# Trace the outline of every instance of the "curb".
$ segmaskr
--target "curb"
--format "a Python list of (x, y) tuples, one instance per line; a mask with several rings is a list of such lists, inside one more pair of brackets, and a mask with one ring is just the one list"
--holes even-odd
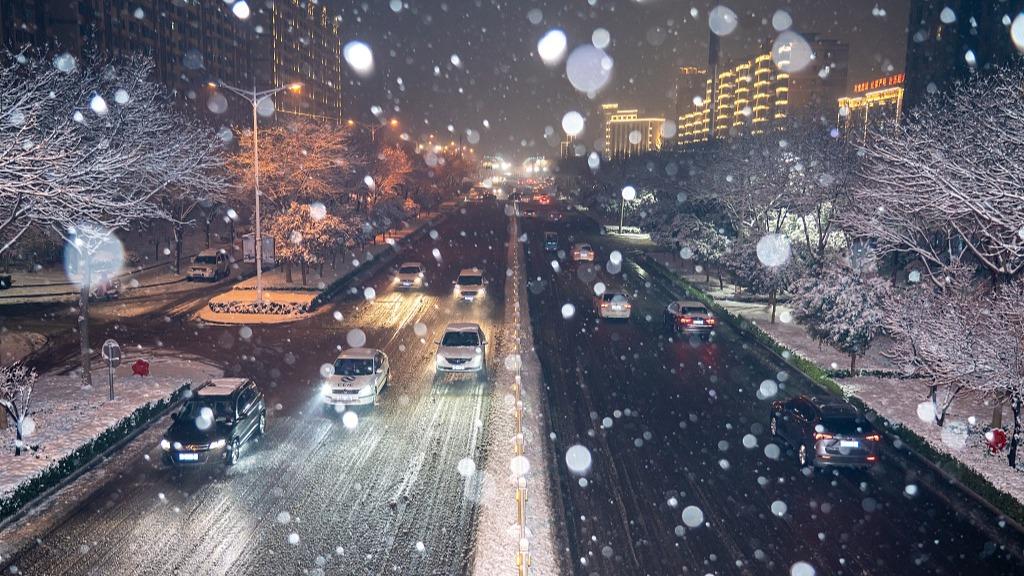
[[(900, 447), (893, 446), (901, 453), (908, 454), (928, 469), (935, 472), (984, 508), (1006, 522), (1020, 534), (1024, 534), (1024, 526), (1016, 515), (1002, 509), (963, 483), (960, 479), (927, 458), (914, 448), (904, 438), (911, 438), (915, 443), (954, 461), (959, 462), (955, 457), (940, 452), (931, 446), (927, 441), (905, 426), (899, 423), (893, 423), (873, 409), (857, 396), (844, 393), (838, 385), (832, 382), (836, 389), (829, 388), (807, 373), (804, 368), (793, 362), (792, 358), (799, 358), (809, 365), (818, 366), (791, 350), (791, 359), (787, 358), (763, 342), (758, 334), (752, 332), (746, 324), (750, 323), (725, 310), (716, 300), (684, 279), (673, 278), (694, 293), (702, 295), (724, 311), (721, 315), (732, 328), (746, 335), (764, 350), (806, 378), (811, 384), (824, 390), (829, 393), (851, 401), (859, 410), (873, 412), (879, 420), (883, 423), (886, 435), (899, 441)], [(631, 257), (636, 265), (640, 259), (648, 269), (654, 269), (654, 273), (671, 278), (675, 275), (645, 254)], [(1004, 492), (965, 464), (960, 462), (961, 466), (989, 485), (990, 489), (1016, 501), (1012, 496)], [(765, 333), (766, 336), (782, 347), (787, 346)], [(899, 462), (900, 467), (906, 469), (905, 463)], [(825, 378), (831, 381), (827, 374)]]

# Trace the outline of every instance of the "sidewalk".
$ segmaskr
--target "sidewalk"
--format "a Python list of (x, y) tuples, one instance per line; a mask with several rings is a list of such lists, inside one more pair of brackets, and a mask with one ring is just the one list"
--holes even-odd
[[(33, 390), (29, 414), (33, 431), (25, 434), (24, 442), (31, 450), (16, 457), (14, 452), (16, 434), (13, 424), (0, 431), (0, 503), (11, 496), (19, 486), (40, 475), (50, 466), (60, 466), (64, 459), (97, 439), (143, 407), (165, 401), (189, 380), (196, 385), (222, 374), (221, 370), (195, 358), (170, 356), (166, 350), (151, 350), (125, 347), (122, 365), (115, 371), (115, 401), (108, 400), (107, 368), (93, 366), (93, 388), (82, 389), (78, 373), (62, 374), (51, 372), (40, 376)], [(150, 377), (132, 376), (131, 364), (141, 358), (150, 362)]]
[[(1000, 490), (1009, 494), (1019, 502), (1024, 503), (1024, 471), (1010, 469), (1004, 455), (991, 456), (981, 443), (982, 439), (974, 430), (991, 423), (994, 407), (990, 400), (973, 393), (955, 400), (949, 410), (943, 428), (936, 425), (927, 410), (919, 411), (919, 406), (927, 404), (928, 387), (918, 381), (860, 374), (854, 377), (835, 380), (846, 394), (857, 398), (888, 421), (903, 426), (920, 436), (935, 450), (951, 456), (983, 477)], [(726, 283), (726, 290), (718, 290), (708, 293), (726, 310), (751, 322), (785, 347), (825, 370), (845, 370), (849, 368), (849, 356), (827, 345), (820, 344), (809, 335), (804, 327), (792, 320), (791, 309), (784, 305), (777, 306), (776, 324), (770, 323), (770, 306), (761, 303), (739, 302), (723, 296), (735, 288)], [(890, 341), (884, 337), (877, 339), (865, 355), (857, 360), (858, 371), (892, 371), (896, 368), (884, 354)], [(649, 253), (650, 257), (704, 292), (708, 287), (703, 276), (685, 272), (686, 265), (671, 253)], [(712, 284), (717, 288), (717, 280), (713, 275)], [(1004, 413), (1004, 427), (1008, 424)]]

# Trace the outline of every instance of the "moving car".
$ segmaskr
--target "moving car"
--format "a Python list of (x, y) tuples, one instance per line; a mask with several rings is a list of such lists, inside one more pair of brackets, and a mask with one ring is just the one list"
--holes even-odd
[(407, 262), (400, 265), (395, 278), (395, 282), (399, 288), (409, 289), (422, 287), (424, 280), (424, 266), (419, 262)]
[(549, 215), (549, 219), (553, 222), (558, 222), (563, 220), (563, 214), (560, 212), (556, 211), (552, 211)]
[(867, 467), (877, 463), (881, 437), (874, 427), (849, 404), (835, 399), (810, 396), (800, 396), (787, 400), (775, 400), (772, 405), (769, 427), (770, 433), (783, 439), (796, 450), (798, 463), (802, 466), (834, 466)]
[(459, 372), (476, 373), (485, 378), (487, 373), (486, 354), (486, 338), (480, 326), (474, 323), (450, 323), (446, 328), (442, 337), (438, 342), (438, 350), (436, 356), (436, 371), (441, 372)]
[(553, 232), (546, 232), (544, 236), (544, 250), (549, 252), (553, 252), (558, 250), (558, 237), (557, 233)]
[(595, 259), (595, 254), (590, 244), (588, 243), (577, 243), (573, 245), (572, 254), (572, 260), (576, 262), (586, 261), (592, 263)]
[(522, 217), (527, 218), (532, 218), (537, 216), (537, 211), (534, 209), (527, 208), (529, 209), (524, 209), (522, 212)]
[(333, 364), (333, 374), (325, 378), (320, 391), (325, 410), (339, 410), (344, 406), (377, 404), (379, 395), (388, 384), (390, 375), (390, 366), (388, 358), (383, 351), (369, 348), (351, 348), (340, 353)]
[(671, 334), (683, 333), (696, 334), (703, 338), (709, 338), (715, 328), (717, 320), (714, 316), (701, 302), (683, 300), (670, 303), (666, 309), (663, 317), (665, 329)]
[(485, 293), (485, 286), (486, 282), (481, 271), (477, 268), (468, 268), (460, 271), (459, 275), (454, 284), (454, 295), (462, 300), (471, 302), (483, 297)]
[(186, 277), (188, 281), (199, 280), (203, 280), (216, 281), (228, 275), (230, 263), (227, 254), (222, 250), (212, 249), (202, 251), (195, 256), (189, 269)]
[(202, 464), (212, 461), (222, 461), (229, 465), (235, 464), (240, 456), (240, 448), (249, 440), (264, 433), (266, 422), (266, 409), (264, 396), (250, 378), (221, 378), (211, 380), (195, 390), (192, 396), (181, 410), (173, 415), (174, 422), (165, 434), (160, 443), (167, 462), (174, 465), (191, 465)]
[(595, 297), (595, 306), (601, 318), (612, 319), (629, 319), (631, 314), (631, 305), (626, 294), (624, 292), (616, 290), (607, 290), (602, 295)]

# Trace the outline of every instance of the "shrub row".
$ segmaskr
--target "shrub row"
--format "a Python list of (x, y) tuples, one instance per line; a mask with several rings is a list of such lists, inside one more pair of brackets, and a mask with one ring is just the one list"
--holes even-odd
[[(36, 475), (18, 485), (12, 493), (0, 499), (0, 523), (12, 516), (37, 497), (71, 477), (97, 457), (147, 424), (161, 414), (166, 408), (179, 400), (191, 388), (188, 383), (179, 388), (168, 398), (145, 404), (74, 451), (57, 460)], [(21, 457), (32, 458), (29, 454)]]
[(245, 314), (286, 315), (295, 315), (308, 313), (312, 311), (312, 306), (308, 303), (296, 303), (267, 301), (261, 302), (215, 302), (211, 301), (208, 305), (211, 310), (218, 313)]

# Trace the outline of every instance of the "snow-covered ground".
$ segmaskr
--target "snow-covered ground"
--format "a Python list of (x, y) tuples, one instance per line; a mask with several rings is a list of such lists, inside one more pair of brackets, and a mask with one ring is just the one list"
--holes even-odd
[[(476, 527), (473, 574), (480, 576), (495, 574), (516, 574), (516, 553), (522, 548), (528, 550), (531, 576), (559, 575), (556, 513), (552, 498), (553, 477), (547, 458), (548, 439), (541, 367), (533, 346), (529, 309), (521, 263), (521, 246), (516, 242), (510, 245), (508, 257), (513, 274), (506, 284), (506, 301), (502, 357), (495, 382), (493, 406), (485, 444), (490, 447), (483, 477), (496, 480), (485, 484)], [(516, 474), (525, 471), (526, 499), (525, 543), (521, 543), (516, 496)], [(525, 461), (516, 460), (516, 408), (515, 387), (521, 384), (522, 422)], [(509, 237), (516, 238), (517, 234), (513, 227)]]
[[(936, 426), (930, 417), (920, 418), (918, 406), (927, 400), (927, 387), (914, 381), (872, 376), (859, 377), (836, 380), (847, 394), (856, 397), (891, 422), (902, 425), (922, 437), (937, 451), (948, 454), (974, 470), (998, 488), (1024, 503), (1024, 472), (1009, 468), (1005, 456), (989, 456), (978, 433), (967, 434), (965, 424), (980, 427), (991, 424), (994, 408), (989, 400), (976, 395), (967, 395), (954, 401), (947, 416), (947, 421), (943, 427)], [(791, 308), (779, 304), (775, 324), (770, 323), (770, 306), (761, 303), (741, 302), (721, 297), (733, 291), (727, 282), (724, 290), (720, 289), (716, 278), (712, 277), (711, 286), (705, 284), (705, 276), (687, 272), (683, 264), (671, 254), (651, 254), (659, 261), (705, 291), (713, 287), (710, 292), (723, 307), (755, 324), (783, 345), (825, 369), (848, 369), (849, 356), (827, 345), (820, 344), (810, 336), (804, 327), (792, 320)], [(893, 371), (893, 365), (884, 355), (888, 341), (880, 337), (857, 363), (858, 370)], [(1004, 413), (1004, 426), (1008, 426), (1008, 414)]]
[(0, 328), (0, 364), (8, 364), (19, 361), (46, 344), (47, 340), (46, 336), (35, 332), (17, 332), (8, 330), (5, 328)]
[[(83, 390), (78, 373), (65, 374), (49, 373), (40, 376), (34, 388), (29, 413), (35, 430), (24, 438), (25, 444), (33, 448), (28, 455), (14, 456), (15, 432), (13, 425), (0, 431), (0, 498), (8, 495), (19, 485), (116, 424), (142, 406), (168, 397), (189, 380), (197, 385), (208, 379), (222, 375), (221, 370), (197, 358), (171, 356), (163, 349), (158, 354), (147, 349), (123, 348), (123, 363), (115, 372), (115, 400), (108, 401), (108, 382), (106, 368), (93, 368), (93, 387)], [(150, 377), (133, 376), (130, 365), (140, 358), (150, 362)]]

